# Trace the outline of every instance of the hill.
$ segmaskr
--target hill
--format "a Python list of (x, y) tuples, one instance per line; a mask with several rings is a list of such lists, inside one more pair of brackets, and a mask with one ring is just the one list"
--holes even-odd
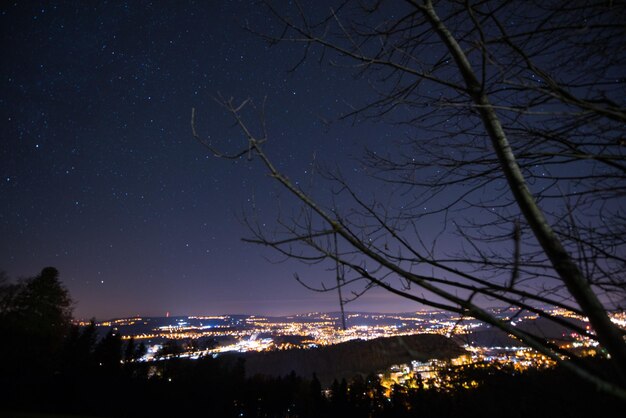
[(450, 339), (436, 334), (420, 334), (407, 336), (385, 337), (366, 341), (356, 340), (334, 345), (304, 350), (305, 349), (240, 354), (245, 358), (247, 375), (252, 376), (258, 374), (270, 376), (279, 376), (286, 375), (293, 371), (298, 375), (309, 378), (314, 372), (323, 384), (330, 384), (334, 378), (348, 378), (358, 374), (365, 375), (370, 373), (384, 370), (395, 364), (408, 363), (412, 360), (447, 359), (459, 356), (466, 351)]

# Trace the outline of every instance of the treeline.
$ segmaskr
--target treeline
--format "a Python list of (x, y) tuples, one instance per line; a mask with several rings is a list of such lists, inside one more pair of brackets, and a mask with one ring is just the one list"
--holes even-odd
[[(60, 282), (55, 268), (46, 268), (37, 276), (12, 284), (5, 280), (0, 284), (0, 388), (0, 416), (10, 416), (14, 412), (112, 417), (323, 417), (400, 417), (493, 416), (521, 417), (534, 416), (584, 416), (625, 406), (618, 401), (599, 394), (591, 387), (573, 380), (561, 370), (513, 375), (511, 371), (479, 367), (468, 367), (449, 371), (447, 390), (397, 387), (387, 394), (376, 374), (357, 375), (350, 379), (335, 380), (329, 387), (323, 387), (315, 374), (300, 377), (293, 372), (280, 377), (256, 376), (246, 377), (244, 359), (231, 356), (193, 360), (175, 358), (171, 360), (147, 363), (137, 361), (146, 349), (132, 340), (124, 341), (112, 331), (98, 339), (95, 324), (80, 328), (71, 324), (71, 298)], [(464, 389), (464, 382), (478, 383), (478, 389)]]

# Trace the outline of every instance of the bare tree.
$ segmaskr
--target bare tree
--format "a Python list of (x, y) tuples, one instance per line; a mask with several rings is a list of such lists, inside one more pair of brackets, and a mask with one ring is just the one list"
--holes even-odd
[[(254, 107), (250, 101), (219, 100), (236, 121), (247, 141), (246, 147), (228, 155), (197, 134), (192, 111), (192, 134), (219, 158), (257, 157), (271, 176), (304, 206), (296, 216), (279, 220), (271, 231), (251, 222), (252, 241), (275, 248), (281, 254), (308, 262), (329, 261), (336, 264), (336, 285), (323, 286), (323, 291), (362, 282), (360, 293), (376, 286), (416, 302), (479, 319), (503, 330), (607, 392), (626, 399), (626, 345), (623, 331), (613, 324), (606, 308), (621, 308), (626, 294), (624, 243), (626, 235), (623, 206), (626, 183), (626, 121), (625, 40), (626, 29), (621, 18), (626, 15), (624, 2), (453, 1), (440, 3), (412, 0), (404, 2), (342, 3), (324, 15), (297, 6), (286, 11), (267, 4), (270, 13), (283, 27), (276, 35), (260, 33), (272, 43), (293, 42), (303, 44), (303, 63), (313, 48), (322, 48), (324, 57), (335, 64), (353, 66), (356, 75), (373, 87), (370, 102), (354, 104), (342, 118), (369, 119), (402, 128), (408, 135), (389, 152), (366, 151), (364, 159), (372, 181), (393, 186), (387, 199), (360, 196), (338, 172), (326, 171), (324, 177), (336, 187), (335, 192), (352, 203), (348, 210), (314, 197), (278, 170), (262, 147), (267, 138), (261, 113), (260, 135), (252, 131), (246, 111)], [(492, 300), (533, 313), (596, 340), (621, 376), (614, 382), (579, 360), (575, 354), (542, 337), (516, 328), (483, 307)], [(555, 307), (587, 318), (594, 332), (589, 333), (554, 314)], [(459, 247), (453, 251), (437, 246), (442, 236), (458, 236)], [(437, 236), (423, 236), (423, 222), (439, 222), (442, 231)]]

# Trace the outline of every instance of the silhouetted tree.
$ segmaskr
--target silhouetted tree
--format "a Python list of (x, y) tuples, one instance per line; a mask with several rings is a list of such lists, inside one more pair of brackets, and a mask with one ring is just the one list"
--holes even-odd
[(314, 373), (311, 380), (310, 385), (310, 396), (312, 400), (312, 408), (316, 411), (320, 411), (322, 407), (323, 401), (322, 388), (321, 383), (317, 377), (318, 376)]
[(69, 333), (66, 339), (63, 351), (64, 361), (64, 372), (71, 376), (81, 375), (84, 376), (94, 372), (96, 361), (94, 357), (94, 350), (97, 340), (97, 332), (95, 323), (95, 319), (92, 319), (87, 326), (82, 327), (78, 325), (72, 325)]
[(136, 360), (137, 356), (136, 358), (138, 348), (135, 343), (134, 337), (132, 335), (129, 340), (127, 342), (124, 349), (124, 354), (123, 358), (124, 362), (130, 362)]
[(31, 335), (31, 337), (42, 342), (46, 345), (51, 344), (57, 346), (66, 334), (71, 324), (72, 314), (72, 302), (67, 290), (60, 282), (58, 270), (53, 267), (47, 267), (37, 276), (26, 281), (14, 298), (12, 313), (17, 321), (24, 327), (24, 331)]
[(121, 336), (112, 329), (97, 343), (94, 352), (95, 360), (100, 370), (107, 374), (118, 374), (121, 369), (123, 351), (122, 353), (122, 341)]
[(348, 400), (348, 385), (346, 380), (347, 379), (343, 378), (339, 383), (335, 378), (331, 386), (331, 411), (333, 411), (333, 416), (344, 416), (347, 410)]
[(19, 289), (18, 285), (10, 282), (8, 276), (5, 271), (0, 271), (0, 318), (4, 318), (9, 312), (13, 307), (13, 301), (16, 294)]
[[(624, 2), (592, 1), (573, 4), (568, 1), (534, 2), (523, 1), (439, 2), (411, 0), (404, 2), (342, 2), (324, 14), (319, 8), (266, 3), (279, 28), (275, 34), (260, 33), (272, 43), (302, 44), (304, 56), (299, 66), (317, 46), (320, 56), (355, 68), (357, 76), (373, 87), (369, 100), (353, 105), (344, 117), (386, 123), (407, 138), (366, 153), (363, 163), (374, 197), (362, 196), (341, 173), (321, 170), (332, 194), (325, 199), (280, 171), (263, 148), (268, 138), (262, 109), (258, 135), (247, 121), (252, 100), (218, 99), (243, 133), (246, 144), (229, 153), (198, 136), (192, 109), (192, 134), (217, 157), (227, 159), (258, 158), (267, 173), (304, 206), (291, 220), (281, 216), (274, 225), (249, 220), (254, 242), (272, 247), (281, 254), (308, 262), (326, 262), (337, 270), (332, 284), (317, 289), (324, 291), (350, 286), (356, 296), (376, 286), (421, 304), (475, 318), (499, 328), (607, 392), (626, 399), (626, 344), (623, 331), (612, 323), (606, 308), (618, 308), (626, 292), (624, 247), (626, 232), (621, 202), (626, 184), (626, 158), (623, 151), (626, 122), (625, 83), (620, 76), (626, 59), (622, 46)], [(621, 375), (617, 383), (578, 360), (578, 354), (529, 331), (520, 329), (485, 308), (495, 302), (542, 317), (596, 341)], [(553, 314), (557, 308), (589, 319), (592, 333)], [(424, 225), (440, 225), (440, 231), (428, 232)]]
[(371, 373), (366, 377), (365, 382), (366, 388), (370, 402), (370, 409), (373, 409), (381, 411), (386, 407), (386, 398), (384, 388), (381, 384), (380, 378), (375, 373)]
[(63, 346), (64, 339), (70, 330), (72, 317), (72, 302), (67, 289), (60, 283), (58, 270), (53, 267), (46, 267), (35, 277), (23, 280), (15, 284), (4, 285), (2, 292), (2, 310), (0, 314), (1, 334), (9, 336), (10, 344), (3, 346), (2, 361), (7, 367), (12, 368), (18, 365), (25, 370), (29, 369), (33, 372), (49, 372), (58, 365), (60, 351)]

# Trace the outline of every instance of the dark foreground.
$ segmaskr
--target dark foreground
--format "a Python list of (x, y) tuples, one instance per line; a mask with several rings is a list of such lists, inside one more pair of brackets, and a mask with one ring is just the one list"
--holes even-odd
[[(396, 387), (389, 394), (384, 391), (375, 375), (334, 382), (330, 391), (324, 391), (316, 377), (302, 377), (292, 374), (279, 378), (258, 377), (246, 378), (243, 361), (227, 362), (210, 358), (201, 360), (172, 360), (151, 365), (140, 363), (110, 367), (96, 365), (49, 375), (30, 370), (20, 376), (3, 377), (2, 405), (0, 416), (11, 416), (8, 411), (21, 411), (20, 416), (38, 416), (25, 413), (73, 415), (95, 417), (176, 417), (180, 416), (213, 417), (409, 417), (493, 416), (524, 417), (534, 416), (571, 417), (594, 416), (602, 412), (623, 410), (626, 404), (599, 393), (559, 369), (513, 375), (510, 371), (471, 367), (451, 373), (451, 388), (443, 390)], [(473, 380), (480, 385), (474, 389), (463, 389), (462, 382)]]

